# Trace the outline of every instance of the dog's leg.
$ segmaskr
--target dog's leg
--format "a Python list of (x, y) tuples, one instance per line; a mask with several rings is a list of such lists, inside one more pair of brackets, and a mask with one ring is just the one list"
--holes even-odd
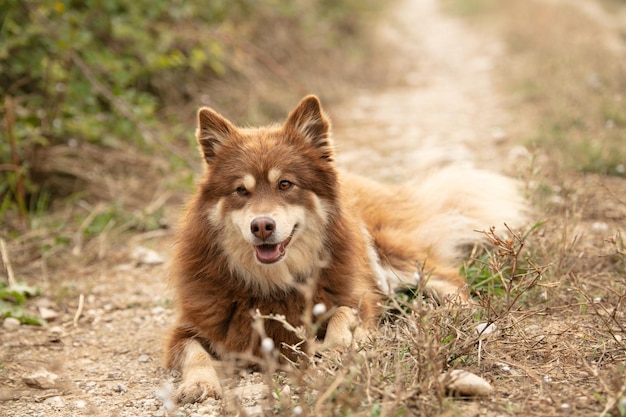
[(426, 278), (424, 290), (434, 292), (439, 302), (444, 303), (449, 302), (465, 304), (469, 301), (468, 286), (466, 280), (459, 275), (457, 270), (451, 268), (441, 267), (434, 270), (433, 274), (427, 277)]
[(214, 360), (211, 356), (202, 346), (199, 341), (190, 338), (176, 340), (175, 346), (170, 346), (168, 364), (172, 368), (180, 370), (182, 374), (182, 379), (179, 387), (176, 393), (176, 399), (179, 404), (185, 403), (201, 402), (210, 397), (218, 399), (222, 396), (222, 390), (217, 373), (214, 367)]
[(327, 329), (322, 348), (335, 348), (333, 347), (347, 348), (351, 347), (353, 343), (365, 337), (366, 333), (360, 324), (358, 313), (355, 309), (345, 306), (340, 306), (335, 312), (330, 319), (328, 323)]

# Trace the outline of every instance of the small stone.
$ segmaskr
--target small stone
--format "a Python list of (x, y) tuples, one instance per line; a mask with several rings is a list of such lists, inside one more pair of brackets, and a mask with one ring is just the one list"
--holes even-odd
[(452, 370), (451, 372), (440, 377), (440, 380), (446, 384), (446, 388), (455, 396), (485, 397), (489, 395), (493, 390), (492, 386), (484, 379), (474, 374), (464, 370)]
[(117, 385), (113, 387), (113, 391), (120, 393), (124, 393), (128, 391), (128, 389), (124, 384), (118, 383)]
[(24, 374), (22, 377), (23, 382), (30, 387), (40, 389), (48, 389), (52, 388), (56, 385), (57, 375), (48, 371), (44, 369), (41, 369), (29, 374)]
[(42, 319), (46, 321), (52, 321), (56, 319), (59, 315), (57, 312), (49, 308), (45, 307), (39, 307), (39, 312)]
[(74, 404), (76, 408), (81, 409), (86, 407), (86, 402), (83, 400), (79, 400), (74, 403)]
[(3, 324), (3, 328), (7, 330), (14, 330), (20, 327), (21, 322), (17, 319), (12, 317), (8, 317), (4, 319)]
[(150, 356), (146, 355), (147, 354), (143, 354), (138, 357), (138, 361), (141, 363), (145, 363), (150, 361)]
[(48, 330), (51, 336), (59, 337), (60, 336), (64, 333), (64, 331), (63, 327), (59, 326), (53, 326), (48, 329)]
[(151, 314), (153, 315), (157, 315), (161, 314), (166, 310), (161, 306), (157, 306), (153, 308), (152, 307)]
[(133, 251), (130, 257), (140, 264), (149, 265), (155, 265), (162, 264), (164, 261), (163, 257), (153, 250), (142, 246), (137, 246)]
[(48, 399), (44, 400), (44, 404), (54, 409), (60, 409), (64, 407), (65, 407), (65, 402), (62, 397), (58, 396), (53, 396), (55, 397), (46, 398)]
[(496, 323), (479, 323), (476, 327), (476, 332), (478, 333), (479, 337), (482, 337), (490, 334), (496, 332), (497, 328), (495, 324)]

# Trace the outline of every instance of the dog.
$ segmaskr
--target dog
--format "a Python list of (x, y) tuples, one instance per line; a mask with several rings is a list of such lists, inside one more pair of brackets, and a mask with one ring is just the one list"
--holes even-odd
[(518, 224), (523, 218), (524, 203), (513, 179), (480, 170), (446, 168), (406, 185), (387, 185), (345, 172), (337, 168), (329, 119), (316, 96), (306, 96), (281, 124), (258, 128), (239, 128), (210, 108), (199, 109), (196, 135), (206, 171), (187, 207), (177, 234), (171, 274), (179, 314), (165, 347), (166, 365), (182, 373), (176, 398), (179, 403), (202, 401), (209, 397), (220, 398), (222, 390), (216, 367), (220, 359), (239, 354), (262, 356), (261, 341), (270, 338), (282, 355), (293, 356), (292, 348), (303, 340), (278, 320), (265, 320), (261, 332), (254, 326), (254, 313), (279, 315), (296, 327), (312, 316), (312, 306), (322, 306), (331, 316), (317, 331), (316, 337), (326, 346), (349, 346), (356, 333), (363, 335), (376, 326), (385, 297), (397, 290), (423, 285), (441, 300), (466, 301), (469, 296), (465, 281), (459, 274), (459, 260), (463, 249), (477, 241), (477, 231), (499, 223)]

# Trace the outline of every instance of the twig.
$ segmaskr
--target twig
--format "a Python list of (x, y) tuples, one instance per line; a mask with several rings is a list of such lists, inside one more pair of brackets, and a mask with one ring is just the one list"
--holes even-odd
[(77, 328), (78, 322), (78, 321), (82, 313), (84, 306), (84, 294), (80, 294), (79, 299), (79, 304), (73, 320), (73, 326)]
[(2, 258), (7, 274), (9, 287), (16, 287), (16, 282), (14, 274), (8, 253), (6, 243), (4, 239), (0, 238), (0, 251)]

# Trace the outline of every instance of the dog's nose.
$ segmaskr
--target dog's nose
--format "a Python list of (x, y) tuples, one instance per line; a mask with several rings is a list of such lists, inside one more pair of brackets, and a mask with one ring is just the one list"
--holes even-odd
[(251, 223), (251, 231), (255, 236), (264, 241), (271, 236), (274, 231), (276, 227), (275, 221), (271, 218), (267, 217), (259, 217), (254, 219)]

